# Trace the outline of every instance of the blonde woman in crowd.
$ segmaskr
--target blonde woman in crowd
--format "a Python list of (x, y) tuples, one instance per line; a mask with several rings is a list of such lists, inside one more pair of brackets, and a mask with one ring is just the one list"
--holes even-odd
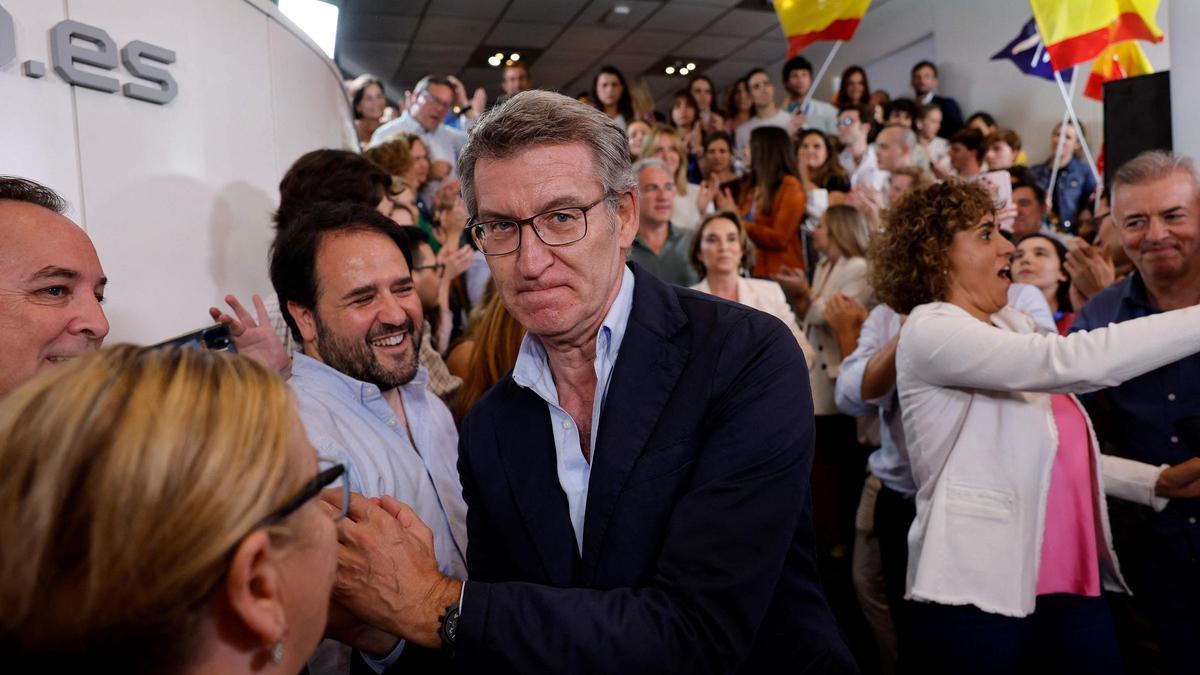
[(667, 125), (656, 125), (647, 136), (639, 156), (640, 159), (657, 158), (665, 162), (674, 180), (676, 191), (671, 223), (675, 226), (693, 232), (701, 220), (701, 214), (709, 209), (713, 196), (709, 187), (687, 183), (687, 152), (685, 142), (679, 131)]
[(17, 672), (209, 673), (213, 674), (298, 673), (324, 634), (337, 561), (335, 520), (343, 514), (349, 493), (338, 494), (340, 511), (316, 497), (345, 471), (340, 463), (321, 468), (299, 422), (291, 396), (279, 376), (246, 358), (223, 353), (119, 346), (61, 365), (11, 393), (0, 405), (0, 604), (0, 638), (7, 666)]

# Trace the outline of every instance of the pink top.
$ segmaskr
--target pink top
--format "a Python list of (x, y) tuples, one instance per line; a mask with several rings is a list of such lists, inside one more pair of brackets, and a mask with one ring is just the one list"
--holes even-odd
[(1058, 432), (1058, 447), (1054, 462), (1046, 507), (1045, 525), (1037, 587), (1037, 595), (1061, 593), (1089, 596), (1100, 596), (1100, 586), (1093, 483), (1094, 477), (1089, 436), (1084, 415), (1068, 395), (1052, 395), (1052, 408)]

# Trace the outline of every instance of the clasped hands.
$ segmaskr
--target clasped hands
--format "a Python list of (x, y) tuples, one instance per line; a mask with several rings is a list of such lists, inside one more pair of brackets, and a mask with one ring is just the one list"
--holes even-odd
[[(435, 556), (432, 532), (408, 506), (390, 497), (370, 499), (352, 492), (347, 517), (338, 522), (338, 565), (327, 635), (376, 656), (391, 652), (397, 637), (425, 647), (438, 647), (441, 643), (438, 635), (439, 619), (447, 606), (459, 600), (463, 582), (440, 574)], [(321, 494), (332, 509), (341, 507), (341, 489), (333, 489)]]

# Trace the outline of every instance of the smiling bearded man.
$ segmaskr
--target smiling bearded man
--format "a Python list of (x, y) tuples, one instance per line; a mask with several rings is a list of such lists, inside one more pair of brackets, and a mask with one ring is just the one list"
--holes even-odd
[[(423, 317), (421, 302), (412, 278), (409, 231), (367, 206), (346, 203), (317, 205), (295, 222), (279, 230), (272, 248), (270, 275), (290, 330), (303, 351), (294, 354), (290, 384), (296, 396), (301, 420), (317, 452), (346, 461), (350, 489), (369, 497), (391, 496), (410, 504), (432, 531), (432, 550), (439, 568), (444, 574), (465, 575), (466, 512), (456, 467), (458, 435), (449, 409), (427, 389), (428, 372), (417, 363)], [(402, 666), (421, 670), (441, 656), (400, 643), (385, 662), (402, 659)], [(323, 672), (336, 651), (325, 645), (314, 670)], [(393, 638), (375, 652), (387, 653), (395, 642)]]

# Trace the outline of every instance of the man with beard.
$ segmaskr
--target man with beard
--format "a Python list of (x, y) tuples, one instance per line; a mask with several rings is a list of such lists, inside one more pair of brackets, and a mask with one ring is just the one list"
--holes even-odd
[[(443, 574), (465, 577), (466, 509), (456, 466), (458, 435), (449, 409), (427, 389), (428, 372), (417, 363), (424, 317), (413, 279), (408, 231), (369, 207), (353, 204), (319, 204), (289, 227), (279, 229), (271, 251), (270, 276), (287, 324), (302, 351), (295, 354), (289, 383), (295, 394), (302, 423), (318, 453), (345, 460), (351, 490), (369, 497), (390, 496), (410, 504), (432, 531), (433, 553)], [(398, 659), (402, 647), (392, 652)]]

